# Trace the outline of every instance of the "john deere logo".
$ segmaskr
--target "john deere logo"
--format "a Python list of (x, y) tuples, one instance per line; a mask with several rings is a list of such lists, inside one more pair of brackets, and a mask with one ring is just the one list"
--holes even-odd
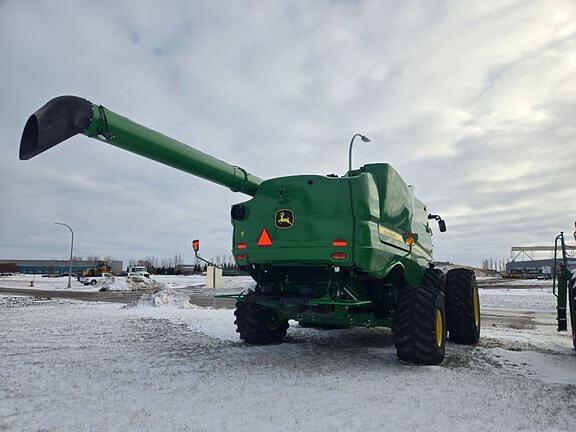
[(292, 210), (288, 209), (281, 209), (276, 212), (275, 217), (275, 223), (276, 227), (280, 229), (284, 229), (291, 228), (294, 224), (294, 214)]

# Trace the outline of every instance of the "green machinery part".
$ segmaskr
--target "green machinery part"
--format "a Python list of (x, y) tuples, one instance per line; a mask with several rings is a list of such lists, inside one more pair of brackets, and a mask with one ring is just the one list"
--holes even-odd
[[(566, 249), (566, 245), (563, 231), (555, 238), (555, 246), (553, 268), (553, 293), (557, 298), (557, 313), (558, 331), (567, 331), (567, 307), (568, 287), (572, 274), (568, 265), (568, 257)], [(571, 304), (571, 308), (576, 307), (576, 305)], [(575, 230), (574, 235), (576, 241), (576, 232)], [(573, 315), (576, 311), (572, 311)]]
[(350, 170), (344, 175), (296, 175), (262, 180), (239, 167), (231, 165), (132, 121), (105, 108), (78, 97), (62, 96), (52, 100), (30, 116), (25, 126), (20, 145), (20, 159), (27, 160), (78, 134), (82, 134), (200, 177), (250, 196), (249, 200), (233, 205), (230, 214), (233, 227), (232, 251), (239, 266), (256, 280), (255, 289), (237, 296), (236, 322), (241, 338), (251, 343), (266, 343), (282, 341), (290, 320), (329, 327), (372, 326), (394, 327), (398, 355), (401, 359), (418, 363), (437, 364), (443, 359), (447, 328), (453, 341), (476, 344), (480, 333), (480, 316), (477, 287), (472, 270), (452, 269), (445, 278), (440, 271), (432, 268), (432, 231), (429, 220), (437, 220), (440, 231), (445, 231), (445, 224), (439, 215), (429, 214), (426, 205), (414, 196), (414, 190), (388, 163), (374, 163)]
[(101, 106), (75, 96), (61, 96), (51, 100), (29, 117), (24, 129), (20, 149), (20, 160), (27, 160), (77, 134), (82, 134), (200, 177), (229, 188), (233, 191), (253, 196), (256, 192), (262, 180), (243, 169), (213, 157), (153, 130), (138, 124)]

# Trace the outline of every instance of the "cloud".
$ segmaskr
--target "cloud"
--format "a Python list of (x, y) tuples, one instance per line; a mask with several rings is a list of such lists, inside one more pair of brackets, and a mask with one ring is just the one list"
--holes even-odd
[(392, 163), (433, 211), (446, 216), (449, 232), (435, 236), (436, 258), (478, 265), (483, 257), (505, 257), (512, 245), (550, 242), (557, 231), (568, 230), (575, 218), (576, 187), (572, 181), (576, 149), (576, 7), (572, 1), (436, 2), (249, 2), (235, 3), (174, 1), (168, 6), (145, 2), (118, 1), (105, 6), (88, 2), (6, 2), (0, 4), (0, 98), (0, 204), (0, 255), (4, 258), (66, 256), (65, 234), (50, 224), (59, 219), (77, 228), (79, 254), (113, 255), (120, 258), (181, 254), (191, 261), (190, 239), (200, 237), (207, 255), (220, 255), (230, 249), (229, 206), (246, 198), (207, 182), (80, 136), (28, 162), (17, 161), (18, 142), (27, 116), (52, 97), (63, 94), (80, 95), (226, 161), (243, 167), (263, 178), (304, 173), (343, 173), (347, 169), (347, 142), (355, 131), (366, 133), (373, 142), (355, 147), (354, 164), (380, 161)]

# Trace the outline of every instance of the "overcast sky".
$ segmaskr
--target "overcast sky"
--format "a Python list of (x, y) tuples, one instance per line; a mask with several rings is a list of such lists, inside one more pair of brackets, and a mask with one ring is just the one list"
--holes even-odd
[(227, 254), (231, 246), (230, 206), (248, 197), (80, 135), (29, 161), (18, 161), (19, 140), (27, 117), (55, 95), (79, 95), (264, 178), (303, 173), (345, 173), (349, 138), (356, 132), (365, 133), (373, 142), (355, 146), (354, 163), (390, 162), (432, 210), (446, 217), (448, 232), (434, 236), (436, 259), (478, 265), (484, 257), (506, 258), (512, 245), (551, 244), (558, 230), (571, 231), (576, 215), (576, 4), (575, 0), (479, 1), (244, 1), (240, 2), (198, 1), (0, 1), (0, 258), (65, 258), (69, 250), (69, 233), (52, 222), (63, 221), (75, 227), (77, 255), (110, 255), (122, 259), (180, 254), (192, 263), (191, 239), (200, 237), (205, 255)]

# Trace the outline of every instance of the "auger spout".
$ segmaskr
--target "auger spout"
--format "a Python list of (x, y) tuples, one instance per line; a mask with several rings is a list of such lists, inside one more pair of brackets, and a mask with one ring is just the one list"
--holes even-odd
[(197, 176), (226, 187), (234, 191), (254, 196), (262, 180), (239, 167), (231, 165), (153, 130), (143, 126), (115, 113), (100, 105), (96, 105), (84, 99), (73, 96), (62, 96), (51, 100), (29, 117), (22, 135), (19, 156), (21, 160), (27, 160), (78, 134), (83, 134), (123, 149)]

